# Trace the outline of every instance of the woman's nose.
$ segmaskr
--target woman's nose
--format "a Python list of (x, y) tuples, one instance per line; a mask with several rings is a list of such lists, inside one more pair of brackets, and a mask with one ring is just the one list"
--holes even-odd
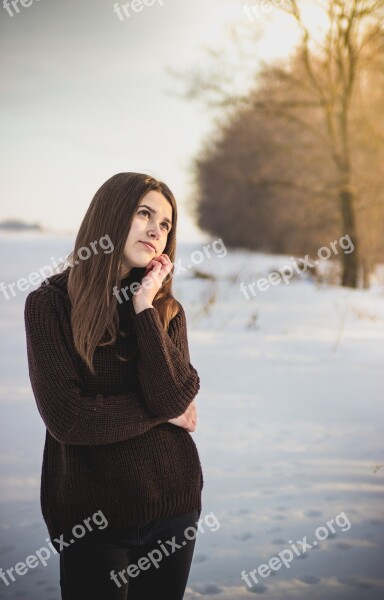
[(155, 235), (156, 239), (159, 239), (161, 232), (160, 225), (150, 225), (152, 226), (148, 228), (148, 233), (152, 235)]

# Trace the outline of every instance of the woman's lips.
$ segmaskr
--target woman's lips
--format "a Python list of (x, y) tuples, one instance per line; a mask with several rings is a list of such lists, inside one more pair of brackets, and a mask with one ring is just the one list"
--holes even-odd
[(150, 245), (144, 242), (140, 241), (144, 247), (152, 251), (154, 251), (154, 248)]

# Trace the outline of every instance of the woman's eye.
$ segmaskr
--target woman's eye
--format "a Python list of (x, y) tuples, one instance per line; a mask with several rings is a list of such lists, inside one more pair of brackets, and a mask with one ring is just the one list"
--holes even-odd
[[(145, 213), (150, 216), (150, 212), (147, 209), (143, 209), (139, 211), (138, 214), (143, 214)], [(170, 229), (169, 223), (165, 222), (161, 225), (165, 226), (167, 231), (171, 230)]]

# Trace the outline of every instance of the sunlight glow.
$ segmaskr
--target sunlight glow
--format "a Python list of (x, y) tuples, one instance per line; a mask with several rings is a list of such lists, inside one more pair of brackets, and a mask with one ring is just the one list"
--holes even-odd
[[(257, 11), (258, 19), (254, 19), (254, 23), (263, 27), (263, 34), (260, 40), (259, 45), (260, 50), (263, 60), (272, 60), (288, 56), (299, 42), (301, 37), (301, 32), (293, 17), (285, 12), (280, 6), (282, 2), (277, 3), (273, 8), (273, 0), (271, 0), (272, 10), (262, 13)], [(323, 39), (329, 25), (329, 20), (324, 8), (319, 3), (314, 0), (305, 0), (299, 4), (299, 6), (304, 24), (317, 44)], [(257, 7), (257, 4), (249, 4), (251, 17), (253, 8)]]

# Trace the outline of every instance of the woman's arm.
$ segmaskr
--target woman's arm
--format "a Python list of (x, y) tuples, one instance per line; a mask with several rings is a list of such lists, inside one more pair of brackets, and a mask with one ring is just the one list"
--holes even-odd
[(139, 353), (138, 358), (138, 376), (148, 409), (155, 415), (173, 418), (182, 415), (200, 390), (200, 380), (196, 369), (191, 365), (188, 345), (186, 317), (182, 306), (179, 302), (179, 313), (171, 320), (167, 334), (163, 329), (157, 309), (153, 307), (142, 310), (135, 315), (135, 323)]
[(53, 300), (49, 289), (39, 289), (31, 292), (26, 299), (24, 312), (29, 372), (32, 387), (40, 415), (52, 436), (61, 443), (79, 445), (88, 445), (109, 444), (129, 439), (142, 434), (160, 423), (167, 422), (166, 415), (160, 417), (150, 413), (147, 409), (141, 394), (130, 392), (105, 396), (98, 394), (93, 397), (82, 395), (82, 382), (73, 356), (74, 350), (73, 345), (64, 332), (61, 320), (67, 317), (60, 309), (61, 299)]

